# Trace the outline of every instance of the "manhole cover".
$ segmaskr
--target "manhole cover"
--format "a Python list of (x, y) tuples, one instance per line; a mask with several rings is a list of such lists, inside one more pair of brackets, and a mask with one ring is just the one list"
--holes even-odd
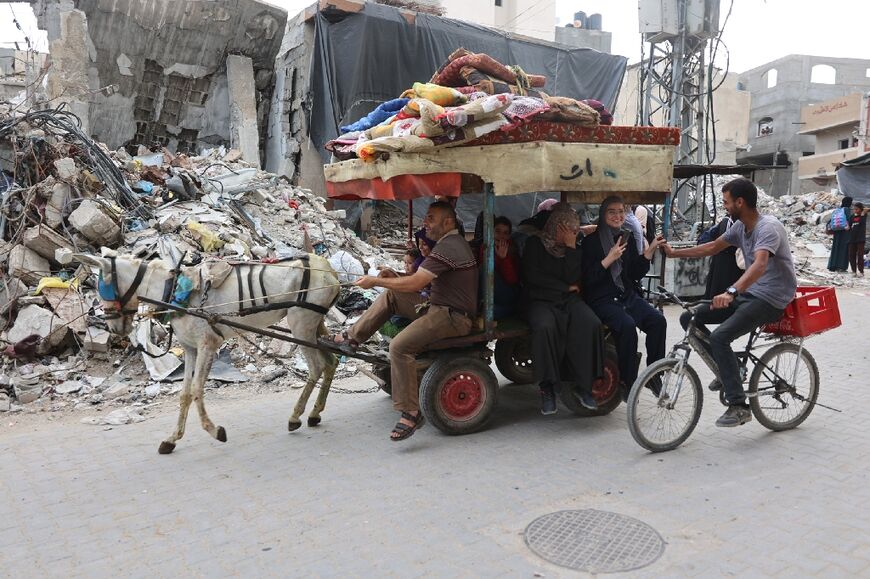
[(593, 573), (625, 572), (647, 566), (657, 560), (664, 551), (664, 541), (657, 531), (639, 520), (619, 514), (591, 509), (555, 512), (538, 518), (528, 525), (525, 531), (526, 543), (535, 554), (550, 562), (563, 567)]

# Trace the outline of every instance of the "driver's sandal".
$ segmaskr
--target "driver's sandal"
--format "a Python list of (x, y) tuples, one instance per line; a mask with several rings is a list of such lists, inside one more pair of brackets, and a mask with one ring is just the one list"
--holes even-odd
[(399, 421), (392, 431), (390, 438), (393, 441), (402, 441), (412, 436), (418, 429), (422, 428), (425, 423), (425, 418), (421, 412), (418, 412), (417, 417), (407, 412), (402, 412), (401, 418), (406, 420), (412, 423), (412, 426), (407, 425)]

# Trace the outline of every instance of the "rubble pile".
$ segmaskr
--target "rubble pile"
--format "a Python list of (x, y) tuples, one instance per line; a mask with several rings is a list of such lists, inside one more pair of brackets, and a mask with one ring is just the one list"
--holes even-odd
[[(70, 112), (54, 110), (0, 118), (0, 334), (0, 411), (21, 410), (22, 406), (41, 399), (51, 409), (108, 403), (144, 404), (160, 394), (175, 391), (165, 384), (181, 378), (180, 351), (172, 351), (157, 364), (126, 347), (130, 342), (112, 337), (106, 328), (91, 271), (72, 259), (75, 252), (98, 254), (104, 246), (143, 259), (161, 258), (175, 263), (195, 264), (209, 257), (240, 261), (290, 257), (309, 250), (328, 257), (345, 282), (381, 266), (399, 267), (388, 252), (362, 241), (341, 225), (346, 212), (327, 210), (325, 200), (293, 185), (286, 179), (245, 163), (238, 151), (215, 148), (195, 157), (140, 145), (135, 151), (111, 151), (82, 134)], [(268, 383), (279, 378), (297, 379), (306, 375), (303, 358), (289, 345), (255, 337), (226, 346), (224, 365), (219, 357), (209, 378), (230, 382), (244, 382), (249, 374)], [(147, 347), (163, 340), (165, 329), (148, 319), (133, 331), (135, 339)], [(347, 289), (341, 301), (357, 303), (357, 311), (372, 303), (373, 293)], [(344, 322), (347, 315), (334, 307), (327, 322)], [(134, 411), (112, 420), (136, 421)], [(339, 373), (356, 373), (355, 366), (347, 365)], [(264, 368), (263, 355), (272, 355), (273, 362)]]
[[(832, 244), (832, 236), (826, 233), (826, 227), (834, 210), (842, 205), (843, 195), (829, 191), (812, 192), (798, 195), (771, 196), (759, 187), (758, 207), (762, 213), (772, 215), (781, 221), (789, 233), (790, 245), (795, 257), (795, 265), (805, 282), (815, 281), (837, 285), (870, 285), (863, 277), (857, 279), (828, 271), (826, 267)], [(721, 219), (725, 214), (722, 202), (721, 187), (736, 176), (716, 176), (713, 181), (715, 190), (716, 213)], [(708, 202), (708, 210), (712, 213), (713, 207)]]

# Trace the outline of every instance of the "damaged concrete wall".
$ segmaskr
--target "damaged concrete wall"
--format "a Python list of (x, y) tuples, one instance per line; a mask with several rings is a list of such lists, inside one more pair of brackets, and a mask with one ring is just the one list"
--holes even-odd
[(306, 11), (287, 23), (282, 46), (275, 65), (275, 87), (269, 121), (268, 138), (266, 149), (266, 167), (272, 172), (285, 175), (300, 185), (322, 196), (326, 196), (326, 192), (322, 161), (319, 152), (308, 140), (308, 125), (311, 109), (314, 104), (309, 85), (310, 69), (312, 54), (308, 47), (313, 47), (315, 31), (313, 21), (307, 19)]
[[(274, 83), (274, 62), (280, 48), (287, 17), (283, 9), (255, 0), (154, 0), (146, 2), (127, 0), (77, 0), (76, 7), (87, 15), (87, 28), (95, 55), (90, 77), (91, 135), (113, 148), (143, 143), (163, 145), (174, 151), (197, 151), (204, 147), (230, 143), (230, 111), (226, 59), (231, 54), (250, 58), (253, 68), (259, 149), (265, 147), (267, 122)], [(42, 27), (64, 36), (59, 24), (74, 7), (69, 0), (39, 0), (33, 4)]]

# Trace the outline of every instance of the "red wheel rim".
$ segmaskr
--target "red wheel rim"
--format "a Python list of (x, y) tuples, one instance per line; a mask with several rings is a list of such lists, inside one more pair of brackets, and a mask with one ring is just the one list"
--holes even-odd
[(618, 379), (619, 373), (617, 363), (610, 359), (605, 359), (604, 364), (604, 373), (602, 377), (594, 381), (592, 385), (592, 395), (599, 404), (610, 400), (613, 396), (618, 394)]
[(445, 380), (440, 390), (439, 400), (442, 411), (450, 420), (467, 420), (478, 414), (485, 403), (487, 395), (483, 379), (474, 373), (470, 372), (463, 372), (452, 375)]

